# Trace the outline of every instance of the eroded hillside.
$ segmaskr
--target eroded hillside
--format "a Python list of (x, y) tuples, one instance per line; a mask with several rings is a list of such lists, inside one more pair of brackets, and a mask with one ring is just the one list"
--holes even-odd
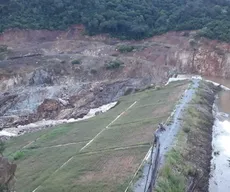
[(197, 73), (203, 75), (230, 77), (229, 58), (229, 53), (230, 45), (197, 37), (195, 32), (171, 32), (164, 35), (155, 37), (140, 41), (122, 41), (104, 36), (95, 36), (91, 37), (83, 35), (84, 31), (83, 26), (75, 26), (66, 31), (26, 30), (10, 30), (3, 33), (0, 37), (1, 50), (0, 55), (0, 87), (1, 93), (0, 100), (1, 128), (8, 128), (26, 124), (44, 119), (68, 119), (81, 117), (88, 113), (89, 109), (97, 107), (117, 100), (120, 96), (153, 86), (164, 83), (167, 78), (177, 73)]

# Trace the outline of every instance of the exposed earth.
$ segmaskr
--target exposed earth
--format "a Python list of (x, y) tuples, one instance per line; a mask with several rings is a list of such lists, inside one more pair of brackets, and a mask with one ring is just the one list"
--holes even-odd
[[(74, 26), (67, 31), (25, 30), (9, 30), (0, 35), (0, 92), (0, 129), (5, 128), (16, 127), (20, 125), (24, 125), (44, 119), (63, 119), (80, 118), (87, 114), (91, 108), (95, 108), (117, 100), (120, 96), (128, 94), (164, 83), (169, 77), (179, 73), (197, 73), (203, 75), (230, 77), (229, 59), (229, 55), (230, 44), (218, 42), (196, 37), (196, 32), (171, 32), (163, 35), (140, 41), (122, 41), (105, 36), (95, 36), (91, 37), (83, 35), (84, 31), (83, 26)], [(122, 51), (118, 48), (122, 46), (128, 48), (132, 47), (131, 51)], [(119, 63), (118, 68), (114, 67), (114, 63)]]

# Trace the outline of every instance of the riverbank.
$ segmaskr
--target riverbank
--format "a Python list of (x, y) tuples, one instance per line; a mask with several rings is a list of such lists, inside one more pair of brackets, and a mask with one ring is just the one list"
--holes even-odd
[(167, 153), (163, 167), (160, 169), (156, 184), (156, 191), (158, 192), (162, 191), (175, 192), (183, 192), (193, 188), (197, 191), (202, 192), (207, 192), (208, 190), (210, 167), (211, 156), (212, 152), (212, 127), (214, 122), (214, 118), (212, 112), (212, 107), (215, 100), (215, 96), (219, 89), (219, 88), (211, 83), (200, 81), (199, 87), (198, 87), (192, 100), (188, 105), (184, 112), (184, 113), (180, 120), (181, 128), (174, 142), (172, 149)]

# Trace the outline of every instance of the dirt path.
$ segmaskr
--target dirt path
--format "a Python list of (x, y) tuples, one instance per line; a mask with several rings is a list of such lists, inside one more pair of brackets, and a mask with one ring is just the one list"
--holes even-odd
[[(159, 168), (163, 166), (166, 153), (172, 148), (172, 145), (175, 138), (179, 130), (180, 126), (180, 118), (182, 117), (183, 113), (183, 112), (187, 106), (187, 104), (191, 101), (196, 89), (199, 85), (199, 79), (192, 79), (192, 86), (187, 89), (184, 94), (178, 105), (176, 107), (172, 115), (173, 119), (173, 123), (169, 126), (167, 128), (165, 132), (161, 133), (159, 140), (161, 145), (160, 144), (159, 163), (157, 169), (158, 170), (160, 169)], [(152, 167), (151, 163), (149, 162), (150, 156), (150, 151), (147, 155), (147, 159), (146, 159), (148, 163), (145, 163), (144, 167), (143, 168), (143, 174), (142, 178), (137, 181), (134, 186), (134, 191), (137, 192), (146, 192), (148, 188), (149, 187), (145, 187), (150, 185), (150, 181), (152, 177), (151, 171), (149, 173), (149, 171)], [(152, 155), (152, 159), (154, 159), (156, 152), (154, 148)], [(132, 180), (126, 190), (126, 192), (132, 183)], [(157, 178), (157, 174), (156, 172), (156, 176)]]

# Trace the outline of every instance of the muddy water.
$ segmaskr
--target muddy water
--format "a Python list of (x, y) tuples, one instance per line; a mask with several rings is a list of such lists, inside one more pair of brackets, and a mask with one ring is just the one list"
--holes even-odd
[[(211, 171), (209, 185), (209, 192), (230, 192), (230, 91), (222, 91), (218, 96), (215, 103), (214, 112), (215, 117), (216, 117), (213, 128), (213, 136), (212, 145), (213, 151), (211, 163)], [(215, 78), (205, 78), (218, 83), (226, 87), (230, 88), (230, 80)]]
[[(218, 104), (219, 111), (230, 114), (230, 91), (222, 91), (219, 95), (219, 97), (217, 101), (217, 106)], [(230, 79), (224, 79), (212, 77), (206, 77), (204, 78), (220, 84), (226, 86), (224, 87), (230, 88)]]

